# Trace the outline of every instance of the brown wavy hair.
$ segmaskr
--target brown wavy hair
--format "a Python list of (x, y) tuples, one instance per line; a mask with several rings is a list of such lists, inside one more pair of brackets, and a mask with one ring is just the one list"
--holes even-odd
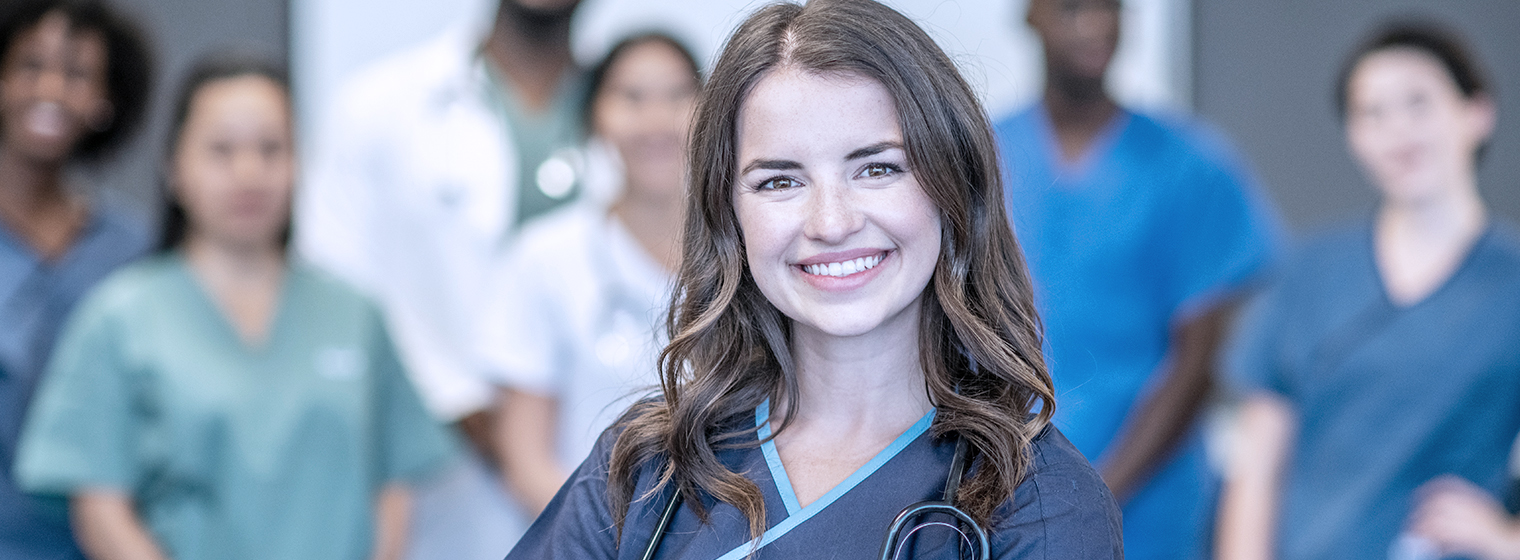
[[(736, 127), (742, 103), (758, 81), (782, 66), (821, 74), (861, 76), (882, 84), (893, 96), (911, 170), (940, 213), (943, 245), (920, 310), (919, 351), (928, 399), (938, 410), (931, 430), (935, 438), (958, 434), (970, 445), (977, 468), (961, 487), (956, 503), (984, 523), (1011, 496), (1028, 468), (1031, 441), (1047, 426), (1054, 410), (1053, 387), (1041, 354), (1042, 329), (1033, 303), (1031, 281), (1005, 212), (998, 153), (987, 115), (953, 63), (917, 25), (896, 11), (870, 0), (812, 0), (805, 5), (775, 4), (753, 13), (731, 36), (698, 100), (690, 144), (689, 195), (683, 234), (683, 257), (666, 325), (672, 338), (660, 357), (662, 398), (639, 403), (624, 415), (609, 465), (608, 492), (619, 533), (633, 501), (660, 494), (670, 484), (705, 523), (708, 519), (701, 492), (743, 511), (755, 537), (764, 532), (764, 503), (758, 485), (719, 462), (717, 450), (757, 445), (755, 428), (742, 422), (765, 398), (780, 404), (778, 434), (787, 428), (798, 400), (798, 379), (790, 348), (790, 322), (760, 292), (746, 266), (745, 250), (732, 201), (738, 173)], [(653, 491), (635, 497), (636, 477), (649, 466), (659, 474)]]

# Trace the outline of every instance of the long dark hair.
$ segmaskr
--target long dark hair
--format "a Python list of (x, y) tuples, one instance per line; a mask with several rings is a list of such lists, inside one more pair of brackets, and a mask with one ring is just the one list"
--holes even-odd
[[(278, 85), (288, 100), (290, 94), (288, 74), (283, 66), (262, 55), (244, 50), (223, 50), (204, 56), (193, 65), (181, 84), (175, 104), (165, 149), (165, 178), (172, 170), (172, 161), (176, 157), (195, 95), (204, 87), (213, 82), (247, 76), (263, 77)], [(167, 179), (164, 179), (161, 233), (159, 244), (159, 251), (173, 251), (181, 245), (188, 233), (189, 219)], [(282, 248), (288, 247), (291, 235), (289, 216), (279, 241)]]
[(689, 195), (679, 276), (666, 327), (673, 337), (659, 359), (663, 398), (638, 404), (624, 416), (611, 460), (608, 484), (613, 513), (620, 530), (634, 497), (635, 478), (645, 466), (659, 465), (659, 489), (670, 483), (705, 522), (702, 491), (743, 511), (755, 536), (764, 531), (764, 502), (758, 486), (720, 463), (714, 450), (753, 444), (754, 429), (735, 423), (767, 398), (780, 405), (781, 432), (793, 417), (799, 384), (789, 345), (790, 323), (759, 291), (746, 264), (745, 249), (731, 199), (737, 177), (736, 128), (742, 102), (761, 78), (781, 67), (865, 77), (881, 84), (893, 95), (911, 170), (940, 213), (943, 246), (921, 305), (918, 348), (929, 400), (938, 410), (931, 432), (938, 438), (957, 433), (969, 443), (979, 464), (956, 498), (973, 516), (986, 521), (1012, 494), (1028, 468), (1031, 441), (1047, 426), (1054, 410), (1053, 387), (1041, 354), (1042, 334), (1024, 261), (1006, 216), (996, 145), (985, 111), (952, 62), (919, 27), (898, 12), (870, 0), (813, 0), (805, 5), (775, 4), (751, 14), (730, 39), (700, 96), (690, 146)]
[(153, 56), (148, 42), (137, 24), (102, 0), (6, 0), (6, 6), (0, 8), (0, 61), (7, 57), (18, 36), (34, 27), (48, 14), (59, 13), (68, 20), (70, 33), (98, 33), (106, 49), (106, 97), (111, 106), (112, 118), (108, 124), (83, 136), (74, 147), (74, 155), (84, 159), (98, 159), (120, 145), (134, 131), (146, 112), (153, 76)]

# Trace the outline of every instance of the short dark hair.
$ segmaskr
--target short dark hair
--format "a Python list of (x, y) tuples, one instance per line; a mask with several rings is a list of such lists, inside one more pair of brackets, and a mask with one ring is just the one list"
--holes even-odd
[(681, 41), (670, 34), (662, 31), (647, 31), (626, 37), (615, 44), (596, 66), (591, 69), (581, 107), (582, 122), (587, 133), (591, 133), (594, 126), (593, 114), (596, 101), (605, 85), (608, 73), (617, 62), (634, 47), (649, 43), (665, 44), (677, 52), (681, 59), (688, 64), (697, 83), (702, 82), (701, 67), (689, 48)]
[(7, 57), (18, 36), (34, 27), (48, 14), (59, 13), (67, 19), (72, 33), (91, 32), (99, 33), (106, 49), (106, 96), (111, 105), (113, 118), (106, 127), (84, 135), (74, 147), (74, 156), (86, 159), (98, 159), (122, 144), (142, 120), (148, 106), (153, 75), (153, 56), (148, 43), (137, 24), (102, 0), (5, 0), (11, 5), (0, 10), (0, 61)]
[(1348, 109), (1349, 83), (1358, 65), (1370, 55), (1392, 49), (1413, 49), (1430, 55), (1442, 65), (1464, 97), (1471, 99), (1479, 95), (1492, 95), (1490, 83), (1486, 74), (1462, 36), (1451, 27), (1428, 18), (1416, 17), (1403, 17), (1386, 22), (1380, 26), (1350, 55), (1342, 66), (1336, 86), (1335, 100), (1338, 113), (1344, 121)]
[[(268, 57), (244, 50), (218, 50), (196, 60), (185, 76), (178, 91), (167, 136), (163, 162), (172, 162), (176, 155), (195, 95), (203, 88), (213, 82), (247, 76), (263, 77), (277, 84), (289, 101), (290, 93), (288, 72), (283, 65)], [(188, 232), (188, 217), (165, 178), (159, 250), (172, 251), (183, 242)], [(282, 247), (288, 247), (291, 235), (289, 219), (280, 239)]]

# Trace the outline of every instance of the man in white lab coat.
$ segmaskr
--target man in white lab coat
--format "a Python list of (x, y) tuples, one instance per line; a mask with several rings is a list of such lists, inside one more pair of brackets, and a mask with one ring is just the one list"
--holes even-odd
[(568, 29), (579, 0), (502, 0), (486, 38), (459, 29), (364, 70), (342, 89), (320, 128), (315, 162), (297, 205), (297, 247), (307, 257), (359, 286), (378, 300), (414, 383), (432, 412), (471, 442), (466, 457), (417, 493), (410, 559), (501, 559), (529, 522), (507, 497), (493, 466), (488, 411), (495, 389), (478, 375), (470, 341), (491, 268), (521, 222), (572, 200), (579, 190), (574, 146), (579, 143), (583, 75), (572, 59)]

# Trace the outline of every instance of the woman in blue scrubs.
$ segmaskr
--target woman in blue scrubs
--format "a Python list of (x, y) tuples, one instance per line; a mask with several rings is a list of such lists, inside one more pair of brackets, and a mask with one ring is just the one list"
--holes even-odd
[(64, 500), (23, 494), (11, 473), (21, 426), (62, 324), (83, 294), (114, 269), (150, 250), (152, 238), (142, 224), (103, 203), (74, 180), (73, 167), (97, 162), (130, 138), (147, 104), (152, 62), (144, 40), (133, 26), (106, 3), (92, 0), (7, 0), (0, 4), (0, 557), (9, 560), (60, 560), (81, 558), (71, 534)]
[[(690, 150), (690, 185), (681, 262), (661, 365), (663, 393), (633, 406), (566, 483), (508, 558), (552, 559), (665, 558), (879, 558), (894, 518), (912, 503), (940, 499), (942, 491), (989, 535), (991, 558), (1121, 558), (1120, 521), (1112, 497), (1085, 459), (1048, 422), (1056, 404), (1040, 350), (1041, 333), (1024, 264), (1004, 213), (996, 143), (977, 97), (933, 40), (903, 15), (870, 0), (816, 0), (765, 7), (748, 18), (731, 37), (699, 99)], [(885, 547), (892, 558), (958, 558), (978, 547), (972, 524), (927, 515), (907, 520), (900, 542)], [(958, 441), (968, 446), (969, 469), (953, 466)]]
[(346, 286), (292, 258), (285, 252), (295, 167), (289, 92), (283, 71), (253, 59), (230, 55), (206, 58), (190, 72), (171, 127), (164, 253), (114, 273), (82, 302), (65, 329), (24, 431), (16, 468), (18, 481), (30, 492), (69, 496), (75, 533), (90, 558), (175, 559), (333, 559), (400, 558), (409, 503), (407, 484), (447, 458), (450, 443), (426, 412), (404, 376), (377, 309)]
[(1445, 476), (1458, 477), (1495, 496), (1507, 488), (1507, 459), (1520, 427), (1520, 243), (1520, 230), (1491, 214), (1479, 194), (1475, 172), (1495, 123), (1495, 104), (1481, 72), (1460, 41), (1447, 30), (1425, 23), (1406, 23), (1385, 27), (1351, 56), (1336, 93), (1350, 150), (1381, 195), (1381, 205), (1370, 219), (1308, 241), (1273, 286), (1249, 310), (1231, 346), (1226, 367), (1246, 396), (1240, 415), (1242, 442), (1230, 469), (1219, 518), (1218, 551), (1221, 558), (1345, 559), (1424, 558), (1457, 552), (1409, 523), (1421, 486)]

